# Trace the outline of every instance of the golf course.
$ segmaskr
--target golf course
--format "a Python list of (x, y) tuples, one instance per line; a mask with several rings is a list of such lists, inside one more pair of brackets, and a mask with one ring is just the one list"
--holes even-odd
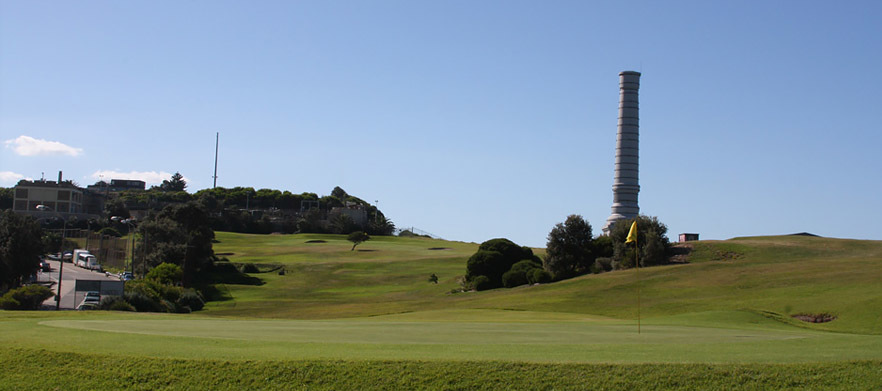
[(694, 241), (685, 263), (588, 275), (558, 282), (476, 292), (459, 292), (467, 261), (479, 245), (415, 237), (375, 237), (355, 248), (342, 235), (254, 235), (217, 232), (214, 253), (238, 266), (253, 264), (247, 279), (218, 283), (204, 310), (188, 314), (160, 314), (104, 311), (0, 311), (0, 389), (432, 389), (684, 389), (756, 390), (767, 389), (816, 389), (869, 390), (882, 388), (882, 242), (799, 236), (742, 237), (723, 241)]

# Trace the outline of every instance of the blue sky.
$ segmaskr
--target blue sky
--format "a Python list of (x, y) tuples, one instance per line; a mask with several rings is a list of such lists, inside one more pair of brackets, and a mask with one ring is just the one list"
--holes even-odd
[(523, 245), (544, 246), (549, 229), (572, 213), (586, 217), (598, 234), (611, 209), (619, 71), (641, 71), (641, 213), (660, 217), (672, 233), (699, 232), (704, 240), (806, 231), (826, 236), (881, 239), (880, 126), (882, 3), (801, 1), (679, 2), (502, 1), (130, 1), (34, 2), (0, 1), (0, 186), (12, 186), (20, 178), (56, 178), (58, 170), (84, 186), (103, 178), (143, 178), (153, 183), (179, 170), (189, 181), (191, 192), (212, 186), (215, 132), (220, 132), (219, 187), (246, 186), (328, 194), (335, 185), (378, 205), (399, 227), (413, 226), (448, 239), (477, 242), (505, 236)]

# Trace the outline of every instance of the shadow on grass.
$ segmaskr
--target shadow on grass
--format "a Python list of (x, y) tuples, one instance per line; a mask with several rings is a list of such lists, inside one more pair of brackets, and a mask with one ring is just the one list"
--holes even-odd
[(237, 285), (247, 285), (258, 286), (266, 283), (259, 278), (243, 273), (234, 265), (228, 262), (216, 262), (213, 266), (204, 271), (200, 275), (200, 280), (197, 284), (197, 288), (200, 290), (207, 301), (225, 301), (232, 300), (232, 296), (224, 285), (228, 284)]

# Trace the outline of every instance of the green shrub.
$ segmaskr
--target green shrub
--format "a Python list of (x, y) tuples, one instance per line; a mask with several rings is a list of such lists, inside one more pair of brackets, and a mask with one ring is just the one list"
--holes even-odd
[(182, 297), (184, 290), (183, 288), (175, 286), (169, 286), (167, 285), (162, 287), (161, 295), (162, 299), (166, 300), (173, 303), (178, 301)]
[(552, 281), (552, 275), (548, 272), (542, 269), (538, 269), (533, 269), (527, 273), (528, 281), (531, 283), (538, 283), (542, 284), (547, 283)]
[(466, 278), (471, 281), (474, 277), (483, 275), (487, 277), (492, 289), (503, 285), (502, 276), (511, 269), (514, 264), (524, 260), (533, 260), (537, 264), (541, 264), (539, 258), (535, 256), (530, 248), (519, 246), (507, 239), (501, 238), (486, 241), (480, 245), (478, 251), (470, 257), (467, 263), (467, 267)]
[(121, 301), (125, 302), (123, 298), (119, 296), (102, 296), (99, 304), (98, 305), (98, 309), (104, 310), (108, 310), (110, 306), (117, 302)]
[(494, 274), (499, 271), (499, 276), (509, 269), (500, 271), (499, 265), (504, 262), (504, 257), (501, 253), (494, 251), (479, 250), (469, 258), (467, 262), (467, 272), (466, 276), (471, 280), (475, 277), (479, 276), (483, 276), (489, 279), (488, 274)]
[(5, 295), (0, 298), (0, 309), (8, 310), (12, 310), (19, 309), (20, 302), (11, 297), (7, 297)]
[(503, 285), (507, 288), (512, 288), (518, 286), (527, 284), (526, 272), (522, 270), (511, 270), (503, 274), (502, 279)]
[(594, 272), (597, 273), (608, 272), (613, 270), (613, 259), (609, 257), (602, 257), (596, 259), (593, 266), (596, 271)]
[(534, 269), (542, 269), (542, 264), (536, 260), (530, 259), (526, 259), (518, 262), (513, 265), (510, 270), (513, 271), (517, 271), (528, 272)]
[(54, 294), (49, 288), (39, 285), (29, 285), (10, 290), (0, 298), (0, 308), (8, 310), (34, 310), (39, 309), (43, 301), (54, 296)]
[(204, 300), (198, 292), (194, 290), (185, 290), (176, 303), (180, 306), (185, 306), (189, 308), (193, 311), (197, 311), (201, 310), (204, 306)]
[(137, 312), (166, 312), (164, 307), (160, 303), (160, 302), (140, 292), (134, 291), (126, 291), (124, 294), (124, 300), (134, 307)]
[(169, 263), (162, 263), (155, 267), (146, 275), (145, 279), (157, 281), (162, 284), (172, 285), (181, 281), (183, 274), (182, 269), (177, 265)]
[(135, 311), (135, 307), (130, 304), (126, 302), (124, 298), (120, 296), (106, 296), (102, 298), (98, 308), (102, 310), (119, 311)]
[(222, 258), (220, 262), (214, 263), (212, 270), (213, 272), (222, 273), (226, 273), (237, 274), (240, 272), (235, 265), (226, 261), (225, 262), (226, 258)]
[(145, 296), (157, 302), (162, 295), (163, 290), (163, 286), (155, 280), (143, 279), (138, 280), (134, 280), (126, 282), (125, 287), (125, 292), (137, 293)]
[(486, 290), (494, 288), (487, 276), (480, 275), (472, 278), (471, 283), (474, 290), (481, 291)]
[(162, 310), (158, 312), (166, 312), (170, 313), (177, 312), (177, 309), (176, 304), (168, 300), (162, 299), (159, 303), (162, 309)]

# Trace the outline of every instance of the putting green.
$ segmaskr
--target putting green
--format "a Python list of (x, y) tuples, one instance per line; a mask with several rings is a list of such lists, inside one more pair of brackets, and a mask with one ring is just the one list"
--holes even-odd
[(199, 318), (169, 315), (134, 318), (104, 316), (44, 319), (33, 319), (32, 328), (19, 327), (6, 337), (15, 341), (15, 333), (40, 335), (55, 330), (69, 336), (64, 343), (53, 345), (54, 350), (89, 351), (121, 355), (140, 355), (183, 358), (252, 359), (437, 360), (478, 360), (544, 362), (673, 362), (681, 363), (774, 362), (806, 362), (873, 359), (882, 359), (882, 336), (872, 336), (821, 332), (784, 325), (755, 314), (739, 312), (719, 312), (692, 314), (684, 319), (673, 317), (646, 320), (639, 335), (634, 322), (571, 314), (489, 310), (453, 310), (401, 314), (370, 318), (330, 320), (262, 320)]
[(639, 335), (634, 324), (600, 324), (585, 322), (545, 323), (432, 322), (334, 321), (267, 320), (234, 320), (197, 319), (193, 320), (57, 320), (40, 322), (44, 325), (98, 331), (196, 338), (211, 338), (302, 343), (397, 344), (572, 344), (580, 345), (657, 343), (674, 344), (737, 343), (752, 341), (779, 340), (810, 337), (804, 334), (788, 332), (673, 326), (645, 325)]

